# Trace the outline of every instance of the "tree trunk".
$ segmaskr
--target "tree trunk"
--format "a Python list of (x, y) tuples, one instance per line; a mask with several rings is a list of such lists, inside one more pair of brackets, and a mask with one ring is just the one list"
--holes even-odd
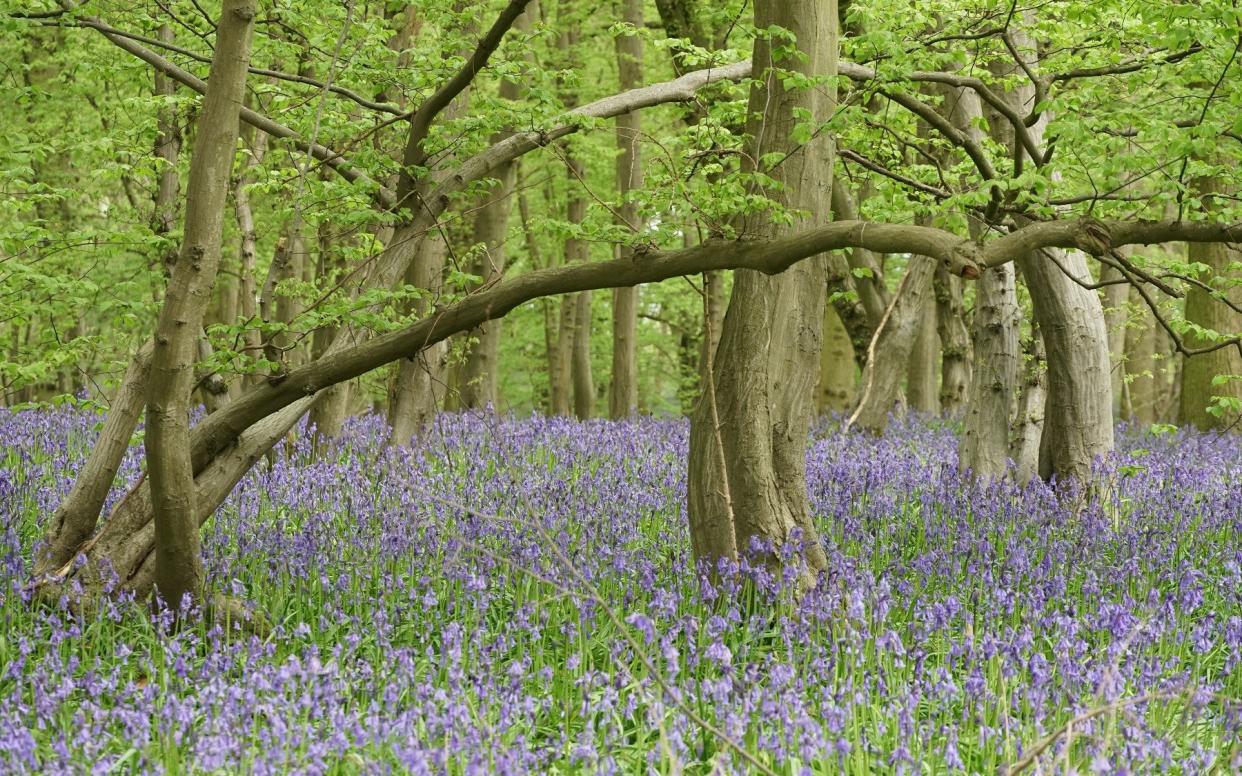
[[(634, 414), (638, 408), (637, 342), (638, 287), (614, 289), (612, 311), (612, 367), (609, 400), (610, 418), (623, 418)], [(641, 119), (638, 111), (617, 116), (616, 123), (618, 154), (616, 166), (617, 187), (621, 202), (619, 220), (636, 233), (642, 230), (637, 204), (630, 197), (643, 186), (640, 137), (641, 133)], [(620, 86), (623, 90), (638, 87), (642, 80), (643, 40), (637, 35), (621, 35), (616, 38), (616, 46)], [(643, 0), (624, 0), (622, 21), (632, 24), (638, 29), (643, 29)], [(627, 245), (622, 245), (621, 256), (633, 256), (633, 249)]]
[[(504, 274), (506, 257), (506, 243), (516, 170), (515, 163), (510, 162), (499, 165), (491, 174), (495, 182), (484, 195), (484, 203), (475, 213), (473, 242), (483, 249), (475, 264), (474, 273), (483, 278), (484, 285), (496, 282)], [(500, 336), (502, 322), (497, 318), (470, 332), (470, 341), (462, 368), (461, 405), (464, 410), (498, 406), (497, 372)], [(519, 96), (519, 87), (510, 79), (503, 79), (500, 86), (500, 98), (504, 101), (516, 100)], [(503, 130), (492, 137), (492, 142), (499, 142), (512, 132)]]
[(1131, 288), (1130, 301), (1133, 317), (1126, 330), (1124, 353), (1128, 402), (1125, 407), (1125, 417), (1145, 426), (1155, 422), (1157, 398), (1156, 381), (1157, 368), (1156, 359), (1156, 319), (1136, 289)]
[[(352, 396), (352, 382), (343, 382), (324, 389), (310, 412), (308, 424), (314, 431), (316, 443), (338, 437), (349, 413)], [(346, 269), (340, 250), (334, 248), (329, 224), (325, 222), (320, 225), (318, 236), (318, 259), (317, 274), (320, 280), (319, 288), (329, 287)], [(317, 328), (312, 336), (311, 355), (316, 359), (325, 354), (339, 333), (339, 326), (325, 326)]]
[(971, 346), (969, 329), (966, 324), (961, 280), (942, 266), (937, 266), (934, 282), (937, 327), (941, 348), (941, 382), (939, 400), (941, 412), (949, 416), (959, 416), (966, 407), (967, 394), (971, 381)]
[(907, 403), (910, 410), (929, 415), (938, 413), (939, 407), (938, 385), (936, 372), (939, 350), (936, 313), (937, 309), (933, 283), (935, 272), (933, 267), (932, 277), (928, 277), (924, 294), (916, 314), (916, 327), (907, 370)]
[(555, 355), (549, 357), (550, 364), (555, 359), (555, 370), (549, 374), (553, 415), (569, 416), (573, 410), (572, 366), (574, 334), (576, 327), (576, 309), (577, 295), (566, 295), (561, 297), (555, 315)]
[[(1238, 429), (1242, 422), (1242, 353), (1236, 345), (1186, 358), (1182, 366), (1178, 415), (1179, 423), (1203, 429)], [(1217, 243), (1192, 243), (1189, 247), (1189, 261), (1201, 263), (1209, 267), (1197, 279), (1213, 288), (1234, 304), (1242, 307), (1242, 283), (1229, 288), (1223, 281), (1242, 282), (1242, 253), (1235, 244)], [(1187, 321), (1226, 337), (1242, 336), (1242, 315), (1200, 287), (1190, 286), (1186, 292), (1185, 315)], [(1187, 333), (1184, 343), (1192, 349), (1212, 345), (1208, 339)], [(1222, 187), (1218, 180), (1200, 181), (1200, 190), (1207, 195), (1220, 191)], [(1216, 209), (1210, 197), (1205, 196), (1209, 209)], [(1213, 384), (1219, 378), (1226, 382)]]
[(575, 320), (573, 329), (571, 367), (574, 404), (574, 415), (581, 420), (589, 419), (594, 414), (595, 394), (591, 355), (591, 340), (593, 319), (592, 298), (592, 291), (582, 291), (577, 294), (574, 306)]
[(1127, 327), (1129, 317), (1127, 299), (1130, 287), (1128, 283), (1122, 282), (1124, 277), (1120, 270), (1111, 265), (1101, 265), (1100, 283), (1112, 283), (1100, 289), (1101, 301), (1103, 306), (1109, 346), (1111, 383), (1114, 411), (1120, 413), (1125, 385), (1125, 347)]
[(817, 411), (821, 414), (834, 414), (843, 415), (849, 412), (854, 406), (858, 370), (851, 340), (836, 310), (829, 304), (824, 311), (823, 342), (817, 398)]
[[(392, 429), (391, 444), (405, 444), (428, 425), (439, 409), (445, 397), (448, 350), (447, 343), (439, 342), (421, 351), (416, 357), (399, 360), (390, 398), (388, 419)], [(441, 292), (443, 272), (447, 254), (447, 245), (442, 236), (435, 233), (422, 242), (408, 270), (405, 282), (427, 294), (414, 299), (409, 308), (409, 313), (418, 318), (425, 316)]]
[(923, 321), (923, 308), (925, 303), (931, 303), (931, 282), (936, 266), (934, 260), (921, 256), (913, 256), (905, 275), (868, 347), (868, 354), (862, 374), (859, 405), (850, 417), (847, 425), (852, 428), (859, 428), (874, 434), (881, 434), (887, 425), (890, 412), (899, 405), (901, 397), (901, 384), (906, 375), (919, 328)]
[[(162, 98), (164, 103), (157, 113), (157, 132), (154, 151), (157, 160), (157, 184), (154, 198), (155, 208), (152, 220), (152, 229), (157, 236), (166, 239), (174, 232), (177, 223), (180, 201), (180, 183), (178, 171), (178, 162), (183, 141), (178, 116), (172, 101), (175, 91), (175, 82), (157, 69), (154, 76), (154, 91), (156, 96)], [(161, 24), (157, 35), (162, 42), (173, 43), (174, 35), (169, 24)], [(176, 249), (170, 245), (163, 254), (161, 263), (166, 272), (176, 257)]]
[(255, 0), (226, 0), (221, 12), (209, 86), (198, 126), (188, 183), (185, 234), (181, 250), (174, 264), (157, 327), (148, 388), (145, 442), (155, 538), (155, 581), (162, 600), (177, 608), (188, 594), (201, 603), (204, 583), (191, 456), (188, 415), (197, 347), (220, 259), (223, 219), (238, 131), (239, 112), (244, 93), (255, 14)]
[(1046, 396), (1045, 385), (1046, 363), (1042, 338), (1035, 327), (1025, 355), (1023, 388), (1012, 427), (1010, 455), (1015, 465), (1015, 479), (1018, 484), (1026, 484), (1038, 474), (1040, 441), (1042, 437)]
[(1044, 479), (1089, 478), (1091, 465), (1097, 457), (1112, 452), (1114, 445), (1110, 365), (1106, 326), (1098, 293), (1082, 287), (1065, 275), (1067, 271), (1082, 282), (1090, 284), (1092, 280), (1084, 255), (1080, 252), (1049, 249), (1045, 252), (1019, 258), (1018, 263), (1030, 290), (1035, 319), (1039, 324), (1048, 363), (1045, 421), (1040, 447), (1039, 473)]
[[(809, 512), (805, 476), (805, 454), (819, 368), (827, 278), (824, 257), (815, 257), (773, 277), (746, 270), (737, 271), (715, 356), (706, 360), (709, 373), (704, 395), (691, 419), (688, 508), (694, 557), (716, 569), (718, 561), (752, 551), (754, 540), (766, 543), (762, 556), (767, 565), (778, 566), (784, 556), (774, 550), (797, 539), (802, 545), (798, 576), (800, 588), (811, 586), (828, 564)], [(832, 113), (835, 97), (830, 84), (837, 68), (837, 2), (759, 0), (755, 8), (755, 24), (762, 30), (776, 24), (794, 33), (798, 51), (777, 59), (766, 36), (755, 39), (753, 62), (757, 79), (750, 92), (747, 160), (757, 160), (770, 153), (786, 153), (779, 166), (763, 171), (782, 182), (781, 205), (819, 215), (829, 212), (833, 148), (831, 137), (822, 133), (800, 147), (790, 140), (796, 122), (823, 122)], [(787, 89), (776, 78), (775, 67), (829, 80), (813, 88)], [(741, 232), (778, 234), (790, 227), (746, 223)]]
[(984, 480), (996, 479), (1005, 476), (1009, 451), (1010, 417), (1015, 396), (1019, 365), (1018, 334), (1019, 311), (1016, 293), (1016, 273), (1011, 263), (985, 270), (977, 281), (975, 311), (973, 322), (973, 346), (975, 360), (963, 433), (958, 449), (959, 467)]

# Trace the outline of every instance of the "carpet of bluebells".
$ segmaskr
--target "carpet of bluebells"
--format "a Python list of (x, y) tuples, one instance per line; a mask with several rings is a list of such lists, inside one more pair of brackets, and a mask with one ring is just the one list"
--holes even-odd
[[(205, 529), (204, 549), (213, 586), (262, 608), (275, 625), (267, 638), (204, 623), (174, 631), (139, 603), (122, 600), (84, 615), (30, 605), (27, 574), (41, 524), (67, 489), (101, 419), (85, 410), (0, 411), (0, 773), (757, 773), (995, 773), (1039, 749), (1025, 773), (1232, 773), (1242, 766), (1242, 438), (1121, 429), (1119, 452), (1088, 490), (1057, 495), (1045, 486), (978, 485), (956, 473), (953, 430), (908, 420), (879, 440), (820, 425), (808, 453), (809, 489), (832, 569), (819, 588), (800, 598), (749, 563), (719, 583), (692, 572), (684, 508), (687, 426), (684, 421), (578, 422), (563, 419), (444, 416), (426, 439), (410, 448), (385, 448), (382, 421), (360, 418), (326, 451), (301, 435), (249, 474)], [(118, 478), (118, 490), (139, 471), (136, 449)]]

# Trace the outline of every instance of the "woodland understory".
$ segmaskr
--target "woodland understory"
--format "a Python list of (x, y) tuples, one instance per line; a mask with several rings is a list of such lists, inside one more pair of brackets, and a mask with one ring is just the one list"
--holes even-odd
[(6, 633), (0, 634), (0, 765), (50, 771), (92, 761), (104, 771), (555, 772), (1208, 772), (1242, 767), (1238, 741), (1242, 459), (1242, 12), (1232, 0), (1162, 1), (621, 0), (599, 7), (574, 0), (0, 0), (0, 496)]

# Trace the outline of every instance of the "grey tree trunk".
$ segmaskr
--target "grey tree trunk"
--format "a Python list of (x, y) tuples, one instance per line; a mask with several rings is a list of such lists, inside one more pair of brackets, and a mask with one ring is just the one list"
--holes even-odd
[(576, 295), (567, 295), (560, 298), (555, 314), (555, 354), (550, 354), (549, 361), (555, 361), (554, 370), (549, 374), (550, 392), (553, 415), (569, 416), (573, 410), (572, 366), (574, 334), (576, 327)]
[(908, 372), (908, 365), (923, 318), (923, 306), (932, 302), (931, 284), (936, 265), (933, 260), (922, 256), (914, 256), (884, 316), (869, 345), (861, 382), (859, 404), (850, 417), (847, 426), (878, 434), (883, 433), (891, 412), (900, 406), (902, 383)]
[[(1110, 364), (1106, 324), (1098, 293), (1080, 286), (1094, 282), (1082, 252), (1048, 249), (1016, 260), (1031, 295), (1034, 316), (1042, 334), (1048, 365), (1045, 422), (1040, 447), (1039, 475), (1044, 478), (1088, 478), (1092, 461), (1114, 449)], [(1007, 74), (1019, 75), (1018, 86), (1003, 95), (1021, 116), (1029, 113), (1035, 99), (1034, 86), (1020, 72), (1021, 63), (1013, 62), (1000, 69)], [(1038, 164), (1019, 148), (1012, 126), (996, 114), (987, 117), (995, 139), (1019, 158)], [(1024, 30), (1014, 31), (1016, 53), (1034, 59), (1035, 43)], [(1036, 147), (1041, 145), (1048, 116), (1045, 112), (1028, 131)]]
[(188, 594), (201, 603), (204, 583), (189, 436), (189, 409), (197, 347), (220, 258), (223, 221), (238, 130), (239, 113), (244, 94), (255, 14), (255, 0), (225, 0), (221, 11), (209, 85), (198, 124), (187, 191), (185, 236), (172, 272), (157, 327), (148, 388), (145, 446), (151, 492), (155, 543), (155, 582), (162, 600), (177, 608)]
[(1025, 360), (1022, 392), (1012, 427), (1010, 457), (1014, 462), (1016, 483), (1025, 484), (1038, 475), (1040, 441), (1042, 437), (1046, 396), (1045, 384), (1046, 364), (1042, 338), (1036, 328), (1028, 345)]
[[(825, 300), (826, 272), (823, 256), (804, 261), (776, 277), (738, 270), (714, 358), (707, 359), (709, 377), (703, 396), (691, 419), (688, 508), (694, 557), (716, 569), (716, 562), (751, 550), (754, 539), (770, 544), (763, 558), (770, 566), (782, 563), (772, 549), (798, 538), (802, 544), (799, 578), (803, 587), (812, 585), (828, 564), (810, 515), (805, 480), (805, 453), (819, 368)], [(782, 182), (781, 205), (821, 215), (829, 211), (833, 144), (825, 133), (798, 147), (791, 141), (793, 127), (807, 112), (814, 122), (825, 121), (836, 103), (831, 81), (808, 89), (784, 89), (772, 68), (778, 67), (829, 80), (835, 75), (838, 45), (836, 2), (759, 0), (755, 8), (755, 24), (761, 30), (775, 24), (794, 33), (798, 52), (777, 60), (766, 37), (755, 39), (753, 59), (757, 80), (750, 93), (747, 159), (757, 160), (769, 153), (787, 153), (778, 167), (765, 171)], [(742, 224), (744, 233), (775, 234), (789, 228), (766, 224)]]
[[(446, 389), (448, 348), (446, 342), (440, 342), (421, 351), (416, 357), (399, 360), (390, 398), (388, 419), (392, 429), (390, 440), (392, 444), (404, 444), (427, 427), (442, 404)], [(421, 243), (407, 272), (405, 283), (425, 291), (426, 295), (413, 300), (409, 309), (411, 314), (420, 318), (424, 317), (441, 291), (443, 274), (447, 253), (447, 245), (440, 234), (430, 236)]]
[[(614, 289), (612, 311), (612, 368), (609, 399), (610, 418), (622, 418), (634, 414), (638, 407), (637, 342), (638, 287)], [(643, 187), (640, 135), (642, 131), (640, 113), (632, 112), (617, 117), (616, 124), (618, 153), (616, 171), (617, 188), (622, 201), (619, 213), (620, 219), (631, 229), (637, 232), (642, 229), (637, 206), (629, 197)], [(642, 39), (636, 35), (621, 35), (616, 38), (616, 46), (620, 86), (623, 90), (637, 87), (642, 83), (643, 51)], [(622, 20), (643, 29), (643, 4), (641, 0), (624, 0)], [(632, 256), (634, 251), (628, 246), (621, 246), (622, 256)]]
[(1003, 477), (1007, 470), (1010, 419), (1016, 394), (1020, 356), (1018, 340), (1019, 311), (1016, 294), (1016, 274), (1013, 265), (1008, 264), (985, 270), (977, 281), (973, 332), (974, 366), (963, 433), (958, 450), (960, 468), (986, 480)]
[(961, 279), (955, 276), (944, 267), (938, 266), (934, 278), (937, 329), (941, 348), (941, 379), (939, 400), (941, 413), (951, 416), (961, 415), (966, 406), (968, 391), (971, 381), (971, 369), (972, 359), (970, 333), (966, 323)]
[[(163, 98), (167, 104), (161, 107), (157, 115), (157, 132), (154, 151), (158, 162), (157, 184), (154, 198), (155, 206), (152, 222), (153, 232), (161, 237), (166, 237), (176, 229), (180, 205), (180, 183), (178, 171), (178, 161), (183, 141), (176, 111), (170, 100), (175, 94), (175, 82), (157, 69), (154, 78), (154, 89), (156, 96)], [(174, 35), (169, 24), (161, 24), (158, 34), (160, 41), (171, 44), (174, 40)], [(161, 259), (166, 270), (176, 257), (176, 248), (169, 247)]]
[(933, 268), (932, 276), (928, 278), (924, 294), (919, 306), (913, 344), (908, 363), (906, 396), (909, 409), (926, 414), (936, 414), (939, 410), (939, 401), (937, 375), (937, 364), (940, 351), (937, 328), (937, 308), (933, 283), (935, 272)]
[(1084, 255), (1078, 251), (1065, 252), (1049, 248), (1048, 255), (1040, 254), (1019, 258), (1018, 264), (1031, 292), (1033, 311), (1042, 336), (1048, 364), (1045, 421), (1040, 445), (1039, 474), (1045, 479), (1089, 478), (1092, 461), (1114, 450), (1114, 441), (1110, 364), (1106, 324), (1098, 294), (1081, 286), (1064, 273), (1070, 273), (1083, 283), (1090, 284), (1092, 280)]

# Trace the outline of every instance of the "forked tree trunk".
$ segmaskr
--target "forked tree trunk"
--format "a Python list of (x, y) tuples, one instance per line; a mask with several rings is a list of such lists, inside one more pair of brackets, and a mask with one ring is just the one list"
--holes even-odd
[(154, 578), (162, 600), (176, 608), (188, 594), (201, 603), (204, 581), (189, 434), (190, 400), (198, 342), (220, 259), (223, 221), (250, 53), (256, 0), (226, 0), (221, 11), (211, 78), (197, 130), (187, 191), (185, 236), (172, 272), (156, 330), (147, 398), (147, 421), (144, 439), (150, 484), (155, 542)]
[[(609, 396), (610, 418), (622, 418), (634, 414), (638, 407), (637, 342), (638, 287), (614, 289), (612, 311), (612, 369)], [(636, 203), (630, 200), (632, 193), (642, 188), (643, 178), (641, 155), (641, 119), (638, 111), (617, 116), (616, 123), (618, 154), (616, 168), (617, 189), (622, 201), (619, 213), (621, 222), (638, 233), (642, 228)], [(620, 86), (623, 90), (637, 87), (642, 81), (643, 40), (637, 35), (621, 35), (616, 38), (616, 46)], [(643, 5), (641, 0), (624, 0), (622, 20), (639, 29), (643, 29)], [(622, 256), (633, 256), (633, 250), (628, 246), (621, 246)]]
[(923, 305), (931, 302), (931, 282), (937, 263), (926, 257), (913, 257), (879, 327), (870, 342), (861, 380), (859, 404), (848, 420), (848, 426), (881, 435), (886, 427), (890, 413), (900, 405), (902, 383), (908, 373), (908, 366), (920, 326), (923, 322)]
[[(1110, 363), (1106, 324), (1098, 293), (1080, 286), (1094, 282), (1083, 252), (1048, 249), (1016, 259), (1031, 296), (1034, 316), (1042, 334), (1048, 365), (1045, 421), (1040, 446), (1040, 477), (1088, 479), (1093, 459), (1114, 449)], [(1001, 74), (1018, 76), (1017, 86), (1003, 95), (1020, 116), (1028, 114), (1034, 106), (1035, 88), (1019, 69), (1022, 63), (1012, 62), (999, 69)], [(1038, 163), (1018, 147), (1013, 127), (1004, 119), (993, 113), (987, 117), (995, 139), (1029, 164)], [(1017, 55), (1034, 59), (1035, 42), (1023, 29), (1013, 31)], [(1027, 130), (1035, 146), (1041, 146), (1048, 114), (1044, 112), (1036, 123)], [(1027, 220), (1020, 217), (1017, 222), (1021, 225)]]
[(1016, 391), (1020, 357), (1018, 339), (1019, 311), (1016, 294), (1016, 273), (1011, 263), (985, 270), (977, 281), (973, 332), (974, 366), (963, 433), (958, 447), (959, 467), (984, 480), (996, 479), (1005, 475), (1007, 467), (1010, 419)]
[[(694, 558), (711, 565), (750, 550), (754, 539), (770, 544), (764, 560), (773, 567), (781, 562), (770, 546), (783, 546), (798, 537), (802, 544), (799, 578), (802, 588), (812, 585), (828, 564), (809, 512), (805, 476), (805, 454), (819, 368), (826, 281), (824, 258), (816, 256), (776, 276), (738, 270), (714, 358), (707, 359), (711, 376), (691, 421), (688, 509)], [(750, 93), (747, 159), (760, 159), (766, 154), (787, 153), (778, 167), (764, 171), (784, 183), (781, 205), (819, 215), (829, 212), (833, 145), (825, 133), (798, 147), (792, 141), (794, 125), (802, 121), (823, 122), (832, 113), (835, 97), (831, 84), (837, 68), (837, 2), (759, 0), (755, 8), (755, 24), (761, 30), (777, 24), (795, 35), (797, 51), (777, 60), (766, 36), (755, 39), (753, 61), (757, 79)], [(812, 88), (786, 89), (773, 68), (791, 69), (826, 81)], [(788, 228), (766, 224), (743, 224), (745, 233), (777, 234)]]
[(1042, 336), (1048, 365), (1045, 419), (1040, 446), (1039, 475), (1045, 479), (1089, 478), (1092, 463), (1097, 457), (1113, 452), (1114, 442), (1110, 365), (1106, 326), (1101, 303), (1096, 291), (1086, 289), (1067, 276), (1067, 271), (1083, 283), (1092, 283), (1085, 256), (1081, 252), (1050, 249), (1047, 253), (1019, 258), (1018, 263), (1031, 292), (1033, 311)]

